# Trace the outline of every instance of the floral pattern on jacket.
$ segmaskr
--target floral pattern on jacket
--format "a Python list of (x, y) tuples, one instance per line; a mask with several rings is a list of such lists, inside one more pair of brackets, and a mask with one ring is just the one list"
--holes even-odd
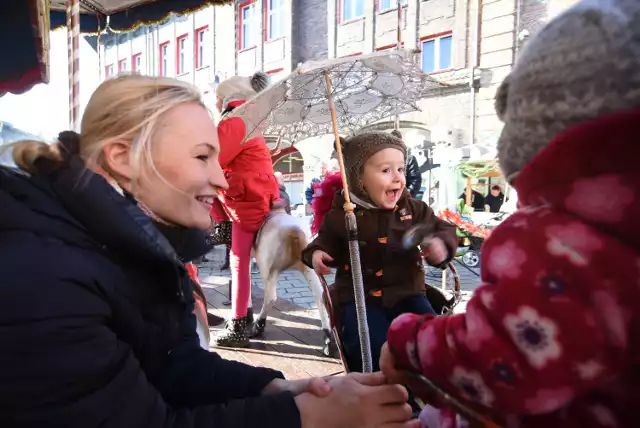
[[(561, 134), (520, 173), (516, 185), (522, 208), (497, 228), (483, 246), (482, 265), (482, 283), (468, 303), (466, 313), (441, 317), (404, 315), (394, 320), (388, 335), (391, 350), (400, 365), (421, 373), (452, 395), (465, 400), (482, 413), (490, 415), (508, 427), (637, 427), (640, 398), (640, 350), (634, 341), (640, 328), (640, 224), (637, 219), (640, 208), (640, 172), (635, 157), (626, 154), (637, 149), (640, 115), (638, 111), (608, 117), (573, 128)], [(440, 420), (441, 426), (457, 427), (451, 412)]]

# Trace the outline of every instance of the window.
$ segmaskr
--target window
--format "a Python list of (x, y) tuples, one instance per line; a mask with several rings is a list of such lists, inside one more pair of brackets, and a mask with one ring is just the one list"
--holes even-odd
[(208, 27), (206, 26), (196, 30), (195, 46), (196, 64), (196, 68), (201, 68), (208, 65), (206, 54), (206, 37), (208, 33)]
[(364, 16), (364, 0), (340, 0), (341, 16), (340, 22), (344, 22), (359, 18)]
[(128, 70), (128, 60), (126, 59), (122, 59), (120, 60), (119, 61), (118, 70), (120, 73)]
[(113, 64), (110, 64), (105, 67), (105, 78), (108, 78), (114, 75), (114, 68)]
[(159, 50), (159, 76), (167, 76), (168, 70), (168, 52), (169, 42), (164, 42), (166, 43), (161, 44)]
[(422, 41), (422, 71), (428, 73), (444, 70), (452, 68), (452, 34), (429, 38)]
[(186, 63), (187, 58), (186, 51), (188, 35), (184, 35), (180, 36), (176, 39), (176, 75), (181, 75), (187, 72)]
[(141, 53), (138, 53), (132, 56), (132, 71), (135, 72), (140, 72), (142, 67), (141, 66)]
[(267, 40), (271, 40), (285, 36), (286, 11), (285, 8), (286, 7), (285, 0), (267, 0)]
[[(381, 12), (392, 9), (397, 9), (398, 5), (398, 0), (379, 0), (379, 12)], [(408, 4), (408, 0), (400, 0), (400, 2), (402, 6), (406, 6)]]
[(258, 42), (258, 38), (260, 23), (256, 14), (256, 6), (254, 2), (240, 6), (240, 17), (241, 21), (240, 32), (240, 49), (247, 49), (256, 46)]

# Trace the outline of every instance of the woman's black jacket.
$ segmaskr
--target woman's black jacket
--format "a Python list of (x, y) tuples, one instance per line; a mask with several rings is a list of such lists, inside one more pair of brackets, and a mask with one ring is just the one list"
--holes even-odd
[(291, 394), (284, 393), (259, 398), (260, 391), (273, 379), (283, 377), (279, 372), (226, 360), (199, 347), (191, 283), (183, 264), (174, 248), (148, 217), (129, 199), (120, 195), (101, 177), (85, 171), (81, 160), (73, 157), (68, 167), (44, 176), (32, 176), (0, 166), (0, 427), (92, 428), (157, 427), (203, 428), (250, 427), (296, 428), (300, 426), (300, 416)]

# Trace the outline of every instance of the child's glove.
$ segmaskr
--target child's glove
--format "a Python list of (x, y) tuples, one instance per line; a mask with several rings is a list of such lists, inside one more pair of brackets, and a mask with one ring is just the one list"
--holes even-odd
[(313, 268), (318, 275), (326, 275), (331, 274), (331, 269), (327, 266), (326, 266), (325, 262), (332, 262), (333, 258), (325, 252), (320, 250), (315, 250), (312, 256), (312, 264)]
[(445, 244), (440, 238), (435, 237), (430, 239), (427, 247), (422, 249), (421, 254), (430, 265), (435, 266), (440, 266), (447, 260), (448, 256), (448, 251)]

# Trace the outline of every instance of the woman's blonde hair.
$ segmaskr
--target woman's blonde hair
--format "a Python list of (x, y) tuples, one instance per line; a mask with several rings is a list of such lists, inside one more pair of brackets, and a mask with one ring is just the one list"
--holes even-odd
[[(95, 166), (111, 174), (104, 158), (103, 149), (108, 144), (116, 141), (130, 143), (134, 170), (134, 184), (144, 160), (155, 170), (150, 154), (151, 139), (161, 123), (161, 116), (173, 108), (184, 103), (197, 103), (204, 106), (198, 89), (189, 84), (170, 78), (135, 75), (124, 75), (103, 82), (92, 95), (84, 112), (77, 147), (73, 148), (84, 161), (87, 166)], [(70, 150), (59, 141), (51, 145), (39, 141), (24, 140), (16, 143), (13, 150), (13, 159), (20, 169), (35, 174), (39, 172), (38, 160), (47, 159), (59, 166), (66, 161), (65, 152)]]

